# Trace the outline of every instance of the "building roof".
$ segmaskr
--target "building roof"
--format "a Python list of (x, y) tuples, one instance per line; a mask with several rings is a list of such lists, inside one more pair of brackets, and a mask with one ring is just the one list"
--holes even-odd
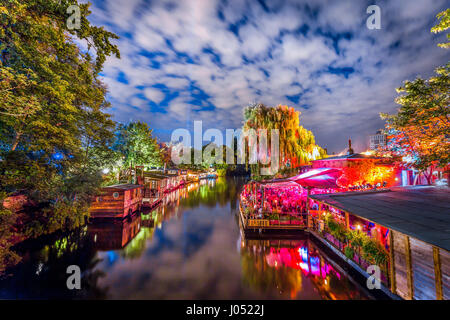
[(112, 189), (128, 190), (132, 189), (144, 187), (142, 185), (132, 184), (116, 184), (118, 185), (113, 185), (105, 187), (103, 188)]
[(450, 252), (450, 188), (446, 187), (422, 186), (415, 186), (413, 187), (395, 187), (388, 190), (380, 191), (354, 192), (327, 194), (310, 195), (309, 197), (355, 215), (400, 232), (444, 249)]
[(367, 155), (360, 153), (354, 153), (349, 155), (335, 156), (321, 159), (313, 160), (315, 161), (319, 161), (338, 160), (344, 160), (353, 159), (357, 160), (362, 159), (375, 159), (373, 160), (380, 159), (384, 159), (381, 157), (376, 157), (372, 155)]

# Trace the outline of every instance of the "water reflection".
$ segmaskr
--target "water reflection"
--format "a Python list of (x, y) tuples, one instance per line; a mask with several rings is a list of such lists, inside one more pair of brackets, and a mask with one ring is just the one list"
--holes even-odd
[[(294, 240), (252, 240), (242, 239), (236, 214), (239, 190), (245, 181), (241, 179), (218, 179), (214, 180), (203, 180), (172, 192), (164, 201), (163, 205), (150, 212), (146, 212), (120, 222), (109, 222), (97, 223), (63, 236), (54, 236), (39, 240), (26, 242), (19, 248), (24, 256), (23, 263), (9, 272), (11, 276), (0, 281), (0, 298), (33, 298), (134, 299), (320, 299), (361, 299), (366, 297), (358, 287), (307, 238)], [(66, 267), (73, 264), (79, 265), (82, 271), (82, 289), (70, 291), (66, 287)]]
[(252, 287), (259, 291), (271, 292), (276, 290), (280, 298), (287, 299), (331, 299), (335, 300), (366, 299), (365, 295), (360, 292), (358, 285), (350, 282), (348, 277), (341, 271), (337, 271), (338, 266), (326, 258), (326, 254), (320, 250), (314, 242), (308, 239), (305, 234), (305, 239), (299, 240), (241, 240), (242, 265), (245, 281)]

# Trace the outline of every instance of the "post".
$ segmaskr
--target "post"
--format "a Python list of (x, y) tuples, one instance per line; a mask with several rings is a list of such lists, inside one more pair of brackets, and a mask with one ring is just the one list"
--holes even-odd
[(412, 261), (411, 257), (410, 240), (409, 236), (405, 235), (405, 249), (407, 276), (407, 284), (409, 292), (409, 296), (411, 300), (413, 299), (414, 295), (414, 286), (412, 270)]
[(307, 193), (306, 206), (307, 222), (307, 227), (309, 230), (310, 226), (310, 222), (309, 205), (309, 188), (307, 188)]
[(433, 246), (433, 255), (435, 274), (435, 279), (436, 295), (436, 299), (439, 300), (443, 300), (442, 276), (441, 265), (439, 248)]
[(389, 229), (389, 262), (390, 284), (391, 292), (395, 294), (396, 292), (395, 268), (394, 244), (393, 230)]
[(265, 187), (266, 186), (262, 185), (262, 209), (264, 215), (265, 207)]
[(345, 212), (345, 221), (346, 229), (348, 230), (350, 229), (349, 214), (348, 212)]

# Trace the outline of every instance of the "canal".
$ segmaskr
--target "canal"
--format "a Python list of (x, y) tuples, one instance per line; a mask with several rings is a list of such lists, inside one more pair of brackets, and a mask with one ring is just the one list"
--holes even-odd
[[(46, 299), (50, 298), (77, 299), (366, 299), (370, 298), (366, 290), (345, 272), (346, 268), (339, 264), (315, 241), (305, 234), (292, 239), (246, 239), (241, 235), (237, 213), (239, 209), (239, 192), (245, 181), (239, 178), (220, 178), (216, 180), (203, 180), (171, 193), (160, 207), (153, 211), (140, 214), (120, 222), (98, 222), (68, 234), (48, 236), (41, 239), (22, 243), (18, 249), (23, 258), (21, 263), (0, 280), (0, 299)], [(81, 271), (81, 290), (68, 290), (66, 285), (67, 275), (66, 270), (69, 265), (78, 265)]]

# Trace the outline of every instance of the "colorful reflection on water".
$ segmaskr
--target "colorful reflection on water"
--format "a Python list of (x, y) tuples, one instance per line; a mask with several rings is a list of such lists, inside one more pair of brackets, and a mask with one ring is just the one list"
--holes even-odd
[(276, 290), (280, 298), (287, 299), (330, 299), (337, 300), (360, 299), (367, 299), (366, 295), (361, 292), (358, 284), (351, 282), (345, 272), (336, 264), (330, 262), (325, 253), (320, 250), (316, 244), (306, 236), (301, 240), (242, 240), (241, 244), (242, 262), (245, 278), (249, 285), (261, 290), (268, 292)]
[[(146, 212), (122, 221), (96, 223), (68, 234), (27, 242), (19, 248), (24, 261), (10, 272), (10, 276), (0, 280), (0, 298), (25, 298), (138, 299), (360, 299), (366, 298), (362, 291), (310, 240), (306, 238), (293, 240), (251, 240), (242, 238), (237, 217), (239, 191), (244, 183), (244, 179), (216, 179), (197, 182), (169, 194), (162, 205), (151, 212)], [(82, 290), (67, 290), (66, 285), (66, 268), (73, 264), (78, 265), (82, 272)]]

